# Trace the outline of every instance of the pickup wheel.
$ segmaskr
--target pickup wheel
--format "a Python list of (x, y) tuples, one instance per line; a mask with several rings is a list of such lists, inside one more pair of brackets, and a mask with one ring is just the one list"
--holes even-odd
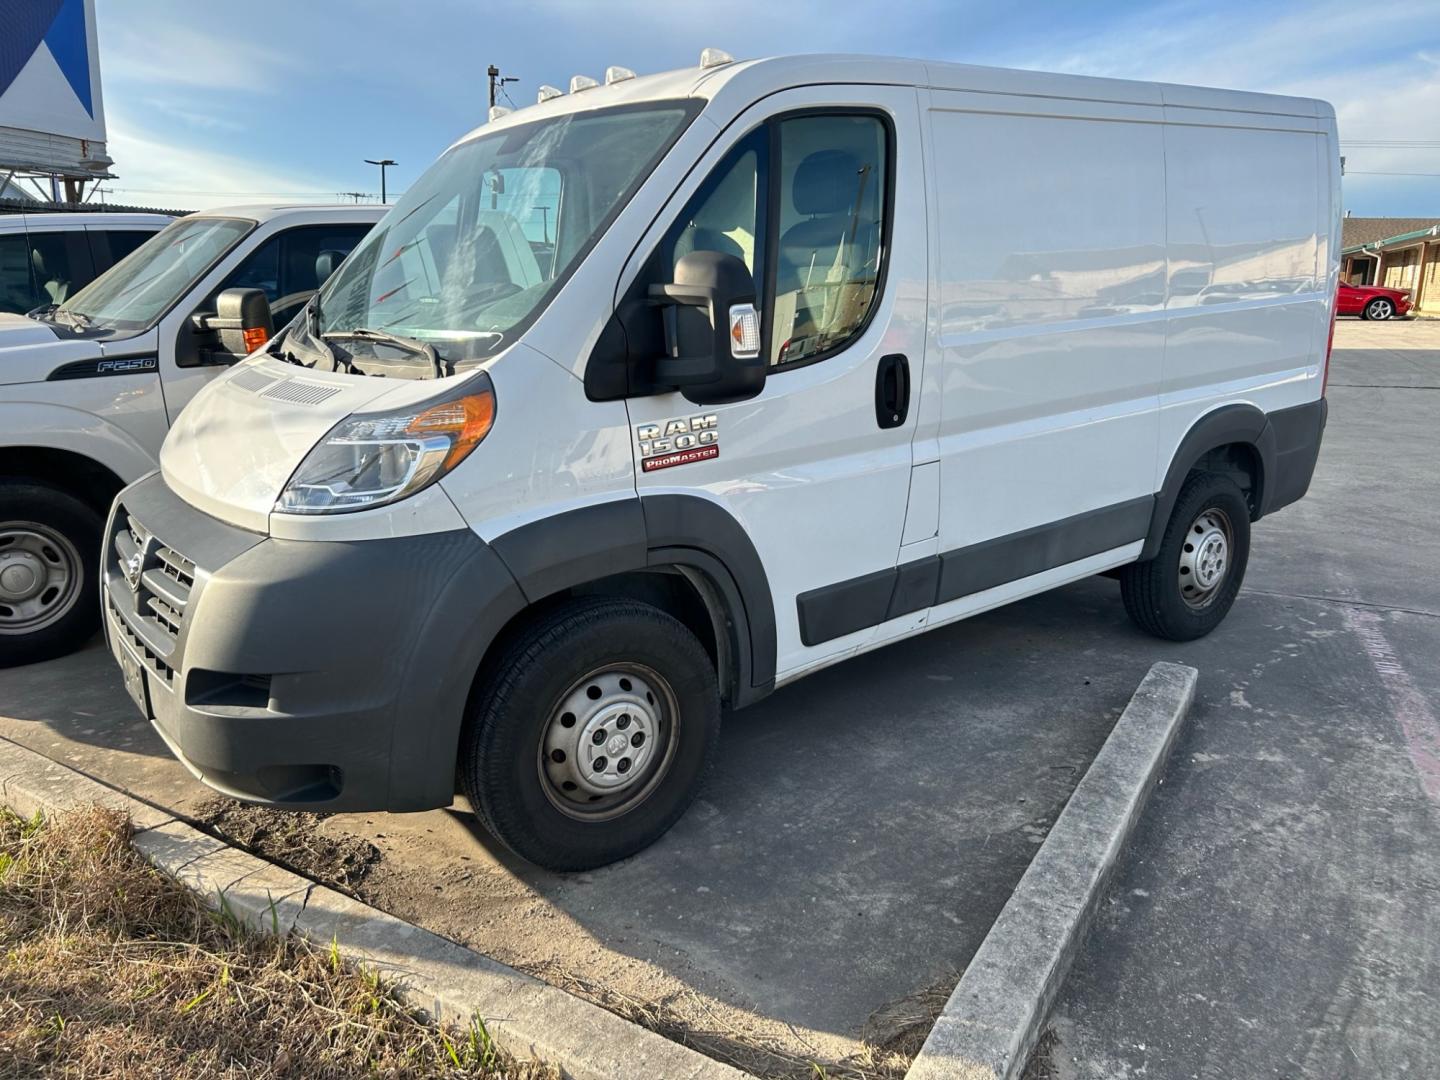
[(1194, 473), (1180, 491), (1155, 558), (1123, 567), (1119, 579), (1127, 613), (1139, 627), (1158, 637), (1176, 641), (1194, 640), (1209, 633), (1224, 619), (1240, 589), (1248, 561), (1250, 538), (1249, 508), (1239, 487), (1229, 478), (1213, 473)]
[(76, 650), (99, 626), (98, 592), (98, 565), (102, 520), (90, 506), (64, 491), (34, 482), (0, 479), (0, 668), (57, 657)]
[(715, 668), (703, 646), (683, 624), (651, 605), (626, 599), (595, 598), (566, 603), (541, 616), (511, 639), (487, 671), (488, 684), (476, 698), (460, 747), (460, 779), (481, 824), (516, 854), (549, 870), (587, 870), (637, 853), (663, 835), (688, 808), (717, 749), (721, 707)]

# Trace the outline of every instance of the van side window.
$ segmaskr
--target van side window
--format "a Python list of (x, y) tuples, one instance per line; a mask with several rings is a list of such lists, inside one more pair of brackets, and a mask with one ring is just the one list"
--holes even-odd
[(796, 363), (839, 347), (861, 329), (875, 299), (885, 244), (886, 132), (878, 117), (825, 114), (783, 120), (779, 125), (778, 171), (780, 191), (775, 291), (770, 321), (772, 365)]
[(754, 276), (757, 296), (764, 298), (768, 362), (775, 367), (806, 362), (839, 349), (862, 329), (874, 303), (884, 258), (887, 196), (887, 129), (879, 116), (826, 112), (774, 120), (744, 137), (713, 170), (667, 232), (639, 279), (643, 282), (673, 281), (674, 267), (684, 255), (697, 250), (725, 252), (741, 259)]
[(765, 202), (768, 149), (768, 139), (763, 128), (743, 139), (713, 171), (672, 226), (661, 244), (659, 270), (667, 281), (673, 280), (673, 272), (680, 259), (693, 251), (713, 251), (736, 256), (742, 260), (755, 278), (757, 296), (763, 295)]

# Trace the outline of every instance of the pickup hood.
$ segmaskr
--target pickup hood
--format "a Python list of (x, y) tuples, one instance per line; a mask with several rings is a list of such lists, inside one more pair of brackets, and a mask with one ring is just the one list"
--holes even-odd
[(64, 339), (44, 323), (11, 313), (0, 313), (0, 385), (45, 381), (54, 370), (67, 363), (101, 357), (101, 346), (94, 340)]
[(22, 315), (10, 313), (0, 313), (0, 349), (26, 345), (53, 343), (59, 339), (53, 328), (41, 322)]
[(399, 380), (311, 371), (268, 356), (257, 356), (240, 364), (202, 389), (181, 412), (160, 449), (160, 466), (167, 484), (188, 502), (210, 515), (251, 531), (268, 532), (269, 515), (285, 485), (302, 460), (332, 427), (351, 413), (400, 407), (442, 393), (448, 384), (438, 380)]

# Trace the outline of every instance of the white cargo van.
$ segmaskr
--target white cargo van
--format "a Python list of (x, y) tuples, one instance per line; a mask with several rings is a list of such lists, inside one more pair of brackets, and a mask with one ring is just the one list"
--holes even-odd
[(450, 804), (459, 784), (487, 828), (523, 857), (556, 869), (601, 865), (652, 843), (683, 813), (716, 749), (720, 716), (825, 665), (1084, 576), (1117, 570), (1129, 614), (1150, 633), (1182, 641), (1211, 631), (1231, 607), (1245, 570), (1252, 522), (1304, 494), (1319, 451), (1339, 233), (1339, 166), (1333, 110), (1323, 102), (1214, 90), (862, 57), (800, 57), (736, 63), (711, 52), (697, 69), (636, 79), (620, 68), (493, 121), (454, 145), (412, 188), (282, 336), (201, 391), (165, 440), (160, 471), (119, 494), (106, 533), (104, 621), (129, 690), (177, 756), (206, 784), (240, 799), (321, 810), (416, 810)]
[(247, 206), (191, 215), (172, 222), (86, 286), (26, 315), (0, 313), (0, 667), (52, 657), (77, 648), (99, 625), (96, 591), (102, 526), (113, 497), (122, 486), (153, 470), (162, 440), (172, 420), (200, 387), (255, 348), (275, 326), (283, 326), (385, 212), (378, 206)]

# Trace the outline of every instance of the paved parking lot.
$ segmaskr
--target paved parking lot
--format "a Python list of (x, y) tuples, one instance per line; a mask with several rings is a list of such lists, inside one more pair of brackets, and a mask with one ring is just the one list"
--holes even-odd
[[(621, 865), (570, 878), (540, 873), (497, 852), (462, 809), (403, 817), (345, 815), (325, 821), (323, 832), (369, 839), (384, 855), (358, 888), (373, 903), (557, 981), (665, 1008), (693, 1027), (832, 1060), (853, 1049), (870, 1012), (962, 969), (1134, 687), (1154, 660), (1179, 659), (1202, 672), (1193, 716), (1097, 931), (1057, 1005), (1054, 1068), (1062, 1076), (1313, 1076), (1440, 1075), (1440, 1007), (1428, 991), (1440, 982), (1440, 819), (1440, 670), (1440, 479), (1440, 323), (1340, 324), (1331, 389), (1332, 419), (1311, 497), (1256, 527), (1251, 573), (1230, 620), (1210, 639), (1184, 646), (1153, 641), (1126, 622), (1114, 582), (1097, 578), (912, 640), (819, 674), (728, 720), (720, 765), (693, 811), (658, 846)], [(0, 733), (184, 812), (206, 797), (133, 713), (106, 654), (97, 646), (72, 658), (0, 674)]]
[(1216, 653), (1195, 652), (1203, 690), (1111, 893), (1111, 899), (1055, 1010), (1057, 1076), (1092, 1078), (1440, 1076), (1440, 732), (1440, 360), (1440, 322), (1372, 324), (1341, 321), (1330, 385), (1331, 415), (1315, 483), (1307, 499), (1257, 527), (1255, 556), (1236, 615), (1256, 626), (1236, 635), (1232, 621), (1215, 636)]

